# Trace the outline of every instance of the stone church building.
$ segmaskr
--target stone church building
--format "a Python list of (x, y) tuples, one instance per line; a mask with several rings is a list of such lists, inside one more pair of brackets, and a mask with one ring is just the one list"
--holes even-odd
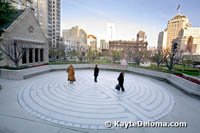
[[(9, 50), (2, 46), (10, 45), (11, 42), (16, 44), (17, 48), (25, 49), (19, 62), (19, 66), (25, 65), (30, 66), (34, 66), (42, 64), (48, 63), (49, 59), (49, 50), (48, 39), (45, 35), (40, 26), (40, 25), (34, 15), (34, 13), (31, 8), (27, 8), (27, 9), (19, 11), (17, 15), (16, 13), (13, 18), (14, 18), (12, 22), (5, 27), (4, 28), (4, 32), (0, 38), (4, 40), (0, 42), (0, 46), (5, 50)], [(4, 54), (3, 59), (4, 60), (0, 61), (0, 66), (15, 66), (15, 64), (8, 56)], [(15, 50), (11, 50), (11, 54), (12, 56), (15, 52), (16, 54)], [(1, 44), (5, 43), (4, 44), (4, 45)]]

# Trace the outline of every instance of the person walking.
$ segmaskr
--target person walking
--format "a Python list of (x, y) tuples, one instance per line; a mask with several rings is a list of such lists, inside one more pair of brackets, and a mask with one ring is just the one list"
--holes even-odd
[(72, 64), (67, 68), (66, 72), (67, 70), (68, 76), (68, 81), (70, 81), (70, 84), (74, 82), (75, 80), (75, 73), (73, 65)]
[(95, 65), (94, 74), (94, 81), (97, 82), (97, 78), (99, 73), (99, 70), (98, 65)]
[(125, 72), (123, 72), (125, 71), (121, 72), (118, 78), (118, 83), (120, 87), (119, 89), (118, 92), (120, 89), (121, 87), (121, 89), (124, 93), (125, 90), (123, 85), (124, 83), (124, 78)]

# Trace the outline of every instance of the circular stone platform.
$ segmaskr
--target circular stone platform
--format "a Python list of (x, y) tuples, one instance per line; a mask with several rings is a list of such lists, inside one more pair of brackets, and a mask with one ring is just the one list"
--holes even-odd
[(33, 115), (42, 119), (55, 123), (67, 126), (86, 128), (101, 129), (106, 129), (105, 124), (106, 121), (121, 121), (125, 122), (132, 121), (154, 121), (159, 119), (163, 117), (169, 113), (172, 109), (174, 105), (174, 101), (172, 96), (166, 91), (166, 89), (153, 82), (153, 80), (142, 76), (126, 73), (125, 78), (125, 93), (118, 92), (114, 89), (117, 82), (117, 78), (120, 72), (106, 71), (100, 71), (100, 74), (98, 78), (99, 83), (95, 83), (93, 79), (93, 70), (76, 70), (76, 77), (77, 81), (70, 85), (67, 79), (67, 73), (63, 71), (57, 72), (53, 72), (46, 74), (41, 75), (27, 80), (27, 84), (21, 90), (18, 95), (18, 100), (20, 104), (25, 110), (29, 112)]

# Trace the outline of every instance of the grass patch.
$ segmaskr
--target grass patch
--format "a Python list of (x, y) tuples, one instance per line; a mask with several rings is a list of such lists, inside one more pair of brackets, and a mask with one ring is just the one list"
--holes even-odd
[(105, 59), (96, 59), (88, 62), (92, 63), (103, 64), (111, 64), (111, 62), (109, 60)]
[(70, 61), (72, 62), (66, 61), (55, 61), (53, 62), (51, 61), (47, 64), (52, 65), (65, 64), (86, 64), (90, 62), (80, 62)]
[(50, 65), (65, 64), (86, 64), (90, 63), (105, 64), (120, 64), (120, 62), (115, 62), (113, 63), (106, 59), (96, 59), (94, 60), (93, 60), (85, 62), (81, 62), (71, 61), (72, 62), (68, 61), (59, 61), (49, 62)]
[(199, 71), (195, 68), (190, 68), (192, 67), (184, 69), (183, 69), (184, 67), (179, 65), (175, 65), (174, 67), (174, 71), (169, 71), (167, 67), (165, 66), (160, 66), (160, 68), (157, 67), (157, 64), (151, 64), (151, 65), (150, 67), (146, 67), (138, 66), (137, 65), (133, 63), (129, 63), (129, 66), (133, 67), (146, 69), (151, 70), (162, 72), (164, 72), (174, 74), (182, 74), (182, 73), (193, 76), (199, 76)]

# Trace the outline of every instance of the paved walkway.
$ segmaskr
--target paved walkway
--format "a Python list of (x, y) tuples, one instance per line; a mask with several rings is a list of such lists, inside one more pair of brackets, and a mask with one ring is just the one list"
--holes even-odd
[[(146, 133), (151, 132), (197, 132), (200, 128), (198, 125), (200, 109), (200, 103), (198, 99), (187, 95), (177, 89), (166, 83), (138, 75), (128, 74), (125, 75), (125, 93), (118, 93), (114, 88), (117, 83), (117, 79), (119, 72), (101, 71), (98, 84), (93, 82), (93, 71), (89, 70), (77, 70), (76, 75), (77, 81), (73, 84), (66, 83), (67, 76), (65, 72), (54, 72), (38, 76), (22, 81), (0, 80), (0, 83), (4, 86), (0, 93), (0, 133), (20, 133), (33, 132), (42, 133), (46, 132), (51, 133), (58, 133), (67, 132), (71, 133), (76, 132), (144, 132)], [(104, 125), (106, 120), (115, 121), (113, 120), (126, 121), (147, 121), (149, 120), (170, 122), (175, 121), (185, 121), (189, 124), (187, 128), (141, 128), (119, 129), (107, 129)]]

